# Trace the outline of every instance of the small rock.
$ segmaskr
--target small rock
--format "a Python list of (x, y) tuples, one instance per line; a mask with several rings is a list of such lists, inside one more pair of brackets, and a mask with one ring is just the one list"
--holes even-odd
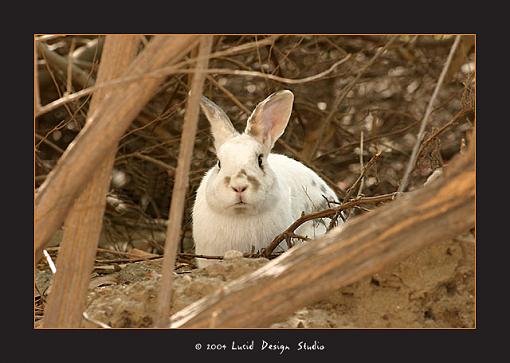
[(254, 93), (256, 90), (256, 85), (252, 84), (248, 84), (246, 87), (246, 90), (250, 93)]
[(239, 251), (235, 250), (230, 250), (226, 252), (225, 251), (224, 258), (225, 260), (238, 258), (242, 258), (243, 257), (243, 253)]

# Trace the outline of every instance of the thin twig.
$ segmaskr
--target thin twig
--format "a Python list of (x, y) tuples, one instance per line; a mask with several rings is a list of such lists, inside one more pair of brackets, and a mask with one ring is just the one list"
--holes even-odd
[(45, 174), (43, 175), (39, 175), (35, 176), (35, 181), (39, 183), (44, 181), (47, 177), (49, 175)]
[(71, 94), (72, 90), (72, 78), (73, 62), (74, 58), (73, 58), (72, 54), (74, 51), (76, 43), (76, 38), (72, 38), (71, 44), (70, 47), (67, 58), (67, 90), (65, 94), (65, 95), (70, 94)]
[(85, 320), (102, 328), (110, 328), (112, 327), (104, 323), (91, 318), (90, 318), (86, 312), (82, 312), (84, 313), (82, 315)]
[(147, 155), (138, 152), (131, 155), (140, 159), (146, 160), (166, 170), (169, 176), (171, 176), (171, 177), (175, 175), (175, 168), (172, 166), (157, 159), (155, 159)]
[(67, 37), (67, 35), (59, 34), (55, 34), (57, 35), (43, 35), (35, 36), (35, 38), (36, 42), (53, 40), (62, 37)]
[(379, 48), (375, 54), (369, 62), (360, 70), (356, 76), (345, 88), (342, 93), (339, 94), (332, 105), (329, 113), (326, 118), (322, 123), (319, 131), (319, 135), (312, 149), (311, 156), (310, 160), (315, 156), (322, 141), (323, 136), (338, 108), (352, 88), (353, 88), (361, 77), (383, 53), (396, 39), (398, 37), (394, 36), (381, 48)]
[(48, 250), (43, 250), (43, 253), (47, 261), (51, 271), (54, 275), (56, 272), (56, 267), (51, 257), (47, 251)]
[(34, 43), (34, 84), (35, 112), (37, 113), (41, 106), (40, 95), (39, 79), (38, 68), (38, 63), (37, 61), (38, 57), (37, 48)]
[[(365, 176), (367, 169), (364, 168), (363, 156), (364, 148), (363, 149), (364, 143), (363, 144), (364, 135), (363, 130), (361, 130), (360, 137), (360, 155), (359, 159), (360, 163), (360, 175), (358, 179), (356, 180), (355, 184), (359, 182), (359, 186), (357, 196), (357, 198), (359, 198), (361, 194), (364, 184)], [(353, 209), (350, 209), (346, 217), (346, 220), (350, 218), (351, 217), (353, 213)], [(377, 153), (371, 160), (372, 160), (379, 156), (380, 154), (381, 153)], [(352, 186), (348, 192), (352, 192), (354, 189)], [(350, 198), (346, 198), (343, 200), (348, 201), (349, 199)]]
[(470, 111), (469, 109), (462, 109), (464, 110), (460, 110), (457, 114), (455, 114), (453, 118), (443, 126), (427, 138), (422, 144), (418, 153), (418, 155), (420, 155), (430, 142), (431, 142), (442, 134), (448, 128), (458, 121), (459, 119)]
[(227, 89), (221, 85), (210, 75), (208, 75), (207, 78), (211, 83), (221, 91), (239, 107), (245, 114), (250, 115), (251, 111), (239, 101), (237, 97), (236, 97)]
[(363, 157), (364, 148), (363, 137), (364, 136), (363, 131), (361, 131), (360, 140), (360, 169), (362, 172), (359, 188), (357, 195), (358, 198), (361, 194), (363, 189), (364, 183), (364, 179), (365, 175), (364, 174), (365, 170), (364, 166)]
[(397, 192), (401, 193), (405, 191), (408, 185), (410, 175), (416, 164), (419, 148), (420, 150), (421, 143), (424, 137), (424, 134), (428, 119), (432, 111), (434, 103), (445, 78), (446, 74), (448, 70), (454, 54), (457, 48), (461, 38), (460, 35), (457, 35), (451, 49), (443, 68), (435, 88), (428, 105), (424, 116), (422, 120), (419, 132), (417, 136), (417, 139), (413, 148), (411, 156), (406, 168), (405, 172)]
[[(216, 259), (221, 260), (225, 257), (221, 256), (207, 255), (200, 255), (189, 253), (178, 253), (178, 256), (188, 258), (193, 258), (212, 259)], [(246, 257), (250, 254), (246, 253), (242, 256)]]
[[(209, 68), (211, 69), (200, 71), (208, 74), (221, 74), (241, 76), (258, 77), (275, 81), (287, 84), (299, 84), (311, 82), (319, 79), (334, 71), (337, 66), (343, 63), (351, 57), (351, 53), (341, 60), (332, 65), (331, 67), (324, 71), (317, 74), (311, 76), (298, 79), (292, 79), (256, 71), (237, 70), (218, 68)], [(178, 74), (196, 73), (198, 71), (195, 69), (174, 69), (173, 71), (169, 70), (169, 73)]]
[[(392, 136), (397, 136), (407, 131), (418, 124), (421, 120), (416, 120), (416, 121), (398, 130), (391, 132), (386, 133), (364, 139), (365, 143), (384, 138)], [(330, 156), (350, 147), (357, 146), (358, 141), (343, 145), (340, 147), (330, 151), (325, 152), (319, 156), (318, 156), (313, 160), (319, 160), (327, 156)], [(396, 150), (394, 147), (391, 148)], [(383, 145), (388, 146), (383, 143)]]
[[(43, 106), (38, 111), (37, 116), (40, 116), (61, 106), (69, 102), (80, 98), (93, 92), (98, 89), (117, 85), (121, 85), (148, 78), (157, 78), (173, 74), (193, 74), (197, 73), (216, 74), (222, 74), (268, 78), (272, 80), (288, 84), (299, 84), (309, 82), (323, 77), (334, 70), (334, 68), (347, 60), (350, 55), (335, 64), (327, 70), (316, 75), (299, 79), (290, 79), (254, 71), (219, 69), (218, 68), (205, 70), (189, 69), (179, 69), (186, 61), (174, 66), (166, 67), (140, 75), (128, 76), (100, 84), (95, 85), (59, 99)], [(192, 58), (194, 60), (199, 58)]]
[[(91, 87), (79, 91), (56, 100), (41, 107), (36, 114), (38, 116), (51, 111), (68, 103), (92, 93), (97, 90), (105, 87), (109, 87), (132, 82), (139, 80), (147, 76), (147, 74), (137, 75), (128, 77), (124, 77), (114, 80), (106, 82), (102, 82)], [(242, 53), (258, 46), (264, 46), (268, 44), (272, 44), (279, 36), (272, 36), (263, 40), (249, 43), (222, 51), (216, 52), (208, 56), (209, 59)], [(201, 60), (198, 58), (193, 58), (178, 63), (171, 69), (182, 67), (186, 65)], [(165, 70), (169, 68), (161, 68)], [(162, 71), (159, 69), (155, 71)]]
[[(57, 68), (64, 74), (67, 72), (68, 63), (68, 59), (59, 55), (55, 52), (50, 50), (48, 46), (42, 42), (38, 42), (37, 45), (38, 49), (48, 62), (50, 62), (53, 66)], [(80, 87), (84, 88), (89, 87), (94, 85), (95, 81), (91, 76), (77, 66), (74, 63), (71, 67), (73, 76), (73, 78)], [(41, 107), (42, 110), (45, 107)]]
[[(60, 98), (64, 97), (64, 96), (61, 90), (54, 71), (52, 67), (50, 65), (50, 60), (45, 52), (39, 50), (38, 53), (44, 60), (44, 65), (47, 71)], [(75, 120), (73, 113), (70, 108), (69, 105), (65, 104), (64, 103), (64, 107), (70, 117), (70, 120), (65, 122), (65, 123), (70, 122)], [(42, 107), (43, 106), (39, 107), (37, 111), (39, 111)], [(64, 123), (64, 119), (60, 124)], [(36, 47), (37, 50), (40, 47)]]
[(379, 158), (382, 154), (382, 151), (378, 151), (369, 161), (364, 168), (363, 166), (359, 176), (356, 180), (347, 190), (344, 199), (346, 201), (348, 201), (352, 195), (354, 190), (364, 177), (366, 173)]
[(150, 261), (163, 258), (163, 256), (157, 255), (156, 256), (140, 257), (140, 256), (136, 258), (113, 259), (106, 259), (100, 260), (102, 259), (96, 259), (94, 263), (101, 264), (124, 263), (130, 263), (139, 262)]
[(35, 135), (37, 139), (41, 140), (41, 142), (45, 143), (57, 151), (61, 154), (65, 153), (64, 152), (64, 150), (59, 147), (59, 146), (48, 140), (44, 137), (36, 133)]
[[(107, 249), (101, 248), (97, 248), (97, 252), (106, 253), (124, 256), (131, 257), (133, 257), (129, 260), (131, 260), (139, 258), (144, 258), (139, 255), (132, 253)], [(46, 250), (50, 252), (58, 252), (60, 248), (59, 246), (55, 247), (48, 247)], [(150, 258), (152, 257), (145, 257), (145, 259)], [(161, 257), (163, 256), (159, 256), (157, 257)], [(155, 258), (155, 255), (154, 257), (151, 258)]]

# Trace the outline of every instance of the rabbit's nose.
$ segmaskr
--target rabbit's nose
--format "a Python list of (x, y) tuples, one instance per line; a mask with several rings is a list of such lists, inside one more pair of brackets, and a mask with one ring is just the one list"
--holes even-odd
[(241, 193), (245, 191), (248, 187), (247, 185), (243, 185), (239, 186), (232, 186), (232, 189), (238, 193)]

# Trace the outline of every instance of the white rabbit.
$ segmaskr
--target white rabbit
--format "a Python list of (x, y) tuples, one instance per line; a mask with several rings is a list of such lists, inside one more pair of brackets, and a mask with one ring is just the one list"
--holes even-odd
[[(210, 123), (218, 162), (205, 175), (198, 189), (193, 209), (193, 234), (196, 254), (222, 256), (226, 251), (233, 250), (244, 252), (258, 251), (267, 247), (274, 238), (285, 230), (301, 215), (328, 208), (328, 201), (339, 201), (333, 190), (313, 171), (301, 163), (284, 155), (270, 153), (276, 141), (283, 133), (290, 118), (294, 96), (292, 92), (285, 90), (273, 94), (257, 105), (247, 122), (246, 129), (242, 135), (237, 132), (225, 112), (207, 98), (202, 98), (201, 107)], [(313, 238), (326, 232), (325, 222), (308, 221), (295, 231), (299, 235)], [(210, 260), (198, 259), (199, 266), (206, 266)], [(279, 247), (280, 251), (288, 247), (284, 241)]]

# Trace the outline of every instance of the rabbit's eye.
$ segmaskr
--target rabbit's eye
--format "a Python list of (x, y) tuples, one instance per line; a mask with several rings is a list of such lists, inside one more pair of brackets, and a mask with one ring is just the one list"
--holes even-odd
[(217, 165), (220, 170), (221, 168), (221, 163), (219, 159), (217, 162)]
[(262, 166), (263, 158), (263, 154), (259, 154), (258, 157), (258, 164), (261, 169), (263, 168)]

